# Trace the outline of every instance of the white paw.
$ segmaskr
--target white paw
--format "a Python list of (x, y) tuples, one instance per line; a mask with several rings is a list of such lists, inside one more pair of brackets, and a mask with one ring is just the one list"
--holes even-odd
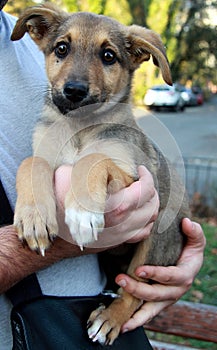
[(87, 328), (89, 339), (90, 339), (94, 342), (98, 342), (102, 345), (112, 345), (114, 341), (118, 336), (121, 328), (121, 325), (117, 319), (117, 315), (116, 314), (116, 318), (111, 311), (103, 305), (97, 309), (92, 312), (88, 320), (87, 324)]
[(77, 243), (83, 251), (83, 247), (97, 240), (98, 236), (98, 233), (102, 232), (104, 228), (104, 213), (91, 212), (78, 208), (76, 209), (72, 207), (65, 210), (65, 221), (69, 228), (71, 234), (73, 238)]
[(105, 345), (107, 340), (107, 335), (105, 332), (104, 334), (100, 332), (101, 326), (102, 328), (103, 322), (100, 320), (96, 320), (92, 326), (88, 329), (88, 333), (89, 339), (90, 339), (94, 342), (98, 342), (102, 345)]

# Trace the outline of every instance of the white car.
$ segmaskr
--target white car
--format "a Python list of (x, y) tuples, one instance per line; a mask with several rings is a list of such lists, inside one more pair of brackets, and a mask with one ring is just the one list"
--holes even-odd
[(157, 109), (162, 107), (166, 108), (170, 108), (176, 111), (183, 111), (185, 107), (185, 102), (182, 96), (181, 89), (181, 85), (180, 87), (177, 83), (172, 86), (171, 86), (164, 84), (165, 85), (161, 85), (155, 86), (149, 89), (146, 94), (144, 98), (144, 104), (150, 109)]

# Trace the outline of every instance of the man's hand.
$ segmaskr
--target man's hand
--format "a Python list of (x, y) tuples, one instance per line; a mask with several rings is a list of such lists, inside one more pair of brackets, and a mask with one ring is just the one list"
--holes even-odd
[[(139, 179), (131, 185), (110, 196), (107, 201), (105, 211), (105, 229), (98, 236), (98, 240), (87, 247), (102, 249), (116, 246), (124, 242), (134, 243), (146, 238), (150, 233), (154, 221), (157, 217), (159, 206), (159, 200), (157, 192), (154, 186), (153, 178), (148, 170), (143, 166), (138, 167)], [(71, 185), (71, 166), (61, 166), (55, 173), (56, 195), (58, 206), (58, 212), (60, 231), (60, 237), (74, 243), (68, 233), (68, 229), (64, 222), (64, 202), (65, 196)]]
[[(0, 271), (0, 293), (4, 292), (14, 284), (30, 274), (48, 266), (64, 258), (79, 256), (83, 254), (87, 254), (96, 253), (105, 249), (107, 245), (114, 245), (112, 237), (108, 243), (106, 240), (108, 235), (106, 231), (101, 234), (102, 245), (95, 249), (87, 248), (82, 253), (78, 246), (74, 244), (70, 244), (67, 239), (56, 238), (51, 246), (46, 252), (45, 257), (38, 255), (27, 247), (24, 249), (21, 243), (18, 239), (17, 234), (13, 226), (0, 227), (0, 256), (1, 260)], [(157, 214), (159, 203), (158, 197), (155, 190), (151, 174), (142, 166), (139, 171), (140, 179), (129, 187), (110, 197), (106, 217), (107, 225), (112, 225), (113, 239), (118, 231), (123, 240), (127, 239), (124, 235), (127, 225), (129, 224), (131, 240), (137, 240), (148, 235), (152, 226), (152, 222)], [(55, 172), (54, 187), (56, 192), (58, 212), (58, 220), (61, 233), (68, 231), (64, 221), (64, 205), (65, 195), (71, 184), (71, 172), (72, 168), (69, 166), (62, 166)], [(112, 208), (113, 212), (108, 212)]]
[(116, 282), (128, 292), (132, 294), (136, 297), (145, 301), (143, 305), (122, 328), (122, 333), (136, 328), (147, 323), (165, 308), (179, 299), (188, 291), (192, 284), (195, 277), (201, 268), (203, 261), (203, 255), (206, 242), (202, 229), (200, 225), (185, 218), (182, 223), (183, 231), (187, 237), (187, 242), (176, 266), (163, 267), (157, 266), (141, 266), (136, 269), (136, 275), (141, 278), (150, 279), (154, 280), (157, 283), (151, 285), (142, 282), (138, 282), (126, 275), (121, 274), (116, 277)]
[(121, 236), (129, 243), (135, 243), (147, 238), (157, 217), (159, 208), (159, 197), (154, 185), (153, 179), (150, 173), (143, 165), (138, 168), (139, 179), (130, 186), (111, 196), (107, 203), (106, 210), (106, 227), (116, 228), (115, 235), (119, 234)]

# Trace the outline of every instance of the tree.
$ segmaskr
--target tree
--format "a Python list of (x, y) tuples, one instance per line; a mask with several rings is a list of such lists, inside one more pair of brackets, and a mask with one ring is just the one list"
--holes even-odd
[[(82, 11), (88, 11), (93, 12), (97, 14), (101, 14), (105, 15), (110, 16), (118, 20), (124, 24), (130, 24), (132, 21), (131, 13), (130, 13), (128, 1), (126, 0), (119, 0), (118, 2), (115, 0), (93, 0), (95, 1), (89, 0), (60, 0), (61, 4), (66, 7), (67, 10), (71, 12)], [(53, 0), (51, 1), (55, 2), (57, 1)]]
[(14, 0), (9, 0), (5, 7), (4, 6), (4, 10), (13, 15), (18, 16), (19, 16), (23, 9), (24, 9), (29, 6), (32, 6), (36, 3), (32, 0), (20, 0), (12, 1)]
[(152, 1), (153, 0), (145, 0), (147, 1), (141, 0), (128, 0), (129, 9), (131, 13), (132, 19), (132, 23), (147, 27), (147, 20), (149, 12), (149, 8)]
[(209, 17), (209, 10), (213, 11), (217, 10), (217, 4), (210, 6), (211, 1), (198, 0), (196, 1), (176, 1), (179, 6), (176, 16), (173, 16), (173, 31), (175, 40), (175, 45), (170, 45), (171, 41), (174, 40), (172, 37), (171, 32), (172, 25), (170, 25), (170, 33), (164, 32), (168, 42), (168, 46), (173, 46), (173, 55), (171, 63), (171, 68), (174, 80), (183, 80), (184, 84), (188, 80), (205, 82), (207, 74), (215, 79), (215, 75), (213, 70), (216, 64), (217, 57), (216, 40), (216, 28), (209, 24), (208, 26), (206, 23), (210, 22)]
[(72, 12), (79, 11), (88, 11), (93, 12), (99, 14), (103, 14), (105, 10), (106, 2), (106, 0), (93, 0), (95, 1), (87, 0), (81, 0), (83, 1), (77, 0), (63, 0), (62, 3), (66, 6), (67, 10)]

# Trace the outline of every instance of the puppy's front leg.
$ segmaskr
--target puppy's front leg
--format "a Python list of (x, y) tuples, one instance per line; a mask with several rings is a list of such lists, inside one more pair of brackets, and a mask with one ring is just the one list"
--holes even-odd
[(105, 204), (108, 192), (113, 193), (133, 182), (133, 179), (122, 170), (109, 158), (103, 154), (98, 153), (88, 155), (80, 159), (75, 165), (72, 171), (71, 188), (66, 197), (65, 204), (65, 219), (73, 238), (82, 249), (86, 245), (97, 240), (97, 235), (104, 229), (104, 218)]
[(14, 218), (14, 225), (21, 240), (26, 241), (29, 247), (33, 250), (39, 250), (43, 256), (45, 251), (49, 247), (50, 243), (58, 233), (58, 228), (56, 218), (56, 206), (53, 188), (53, 172), (46, 160), (38, 157), (32, 157), (24, 160), (18, 169), (16, 187), (17, 185), (17, 199)]

